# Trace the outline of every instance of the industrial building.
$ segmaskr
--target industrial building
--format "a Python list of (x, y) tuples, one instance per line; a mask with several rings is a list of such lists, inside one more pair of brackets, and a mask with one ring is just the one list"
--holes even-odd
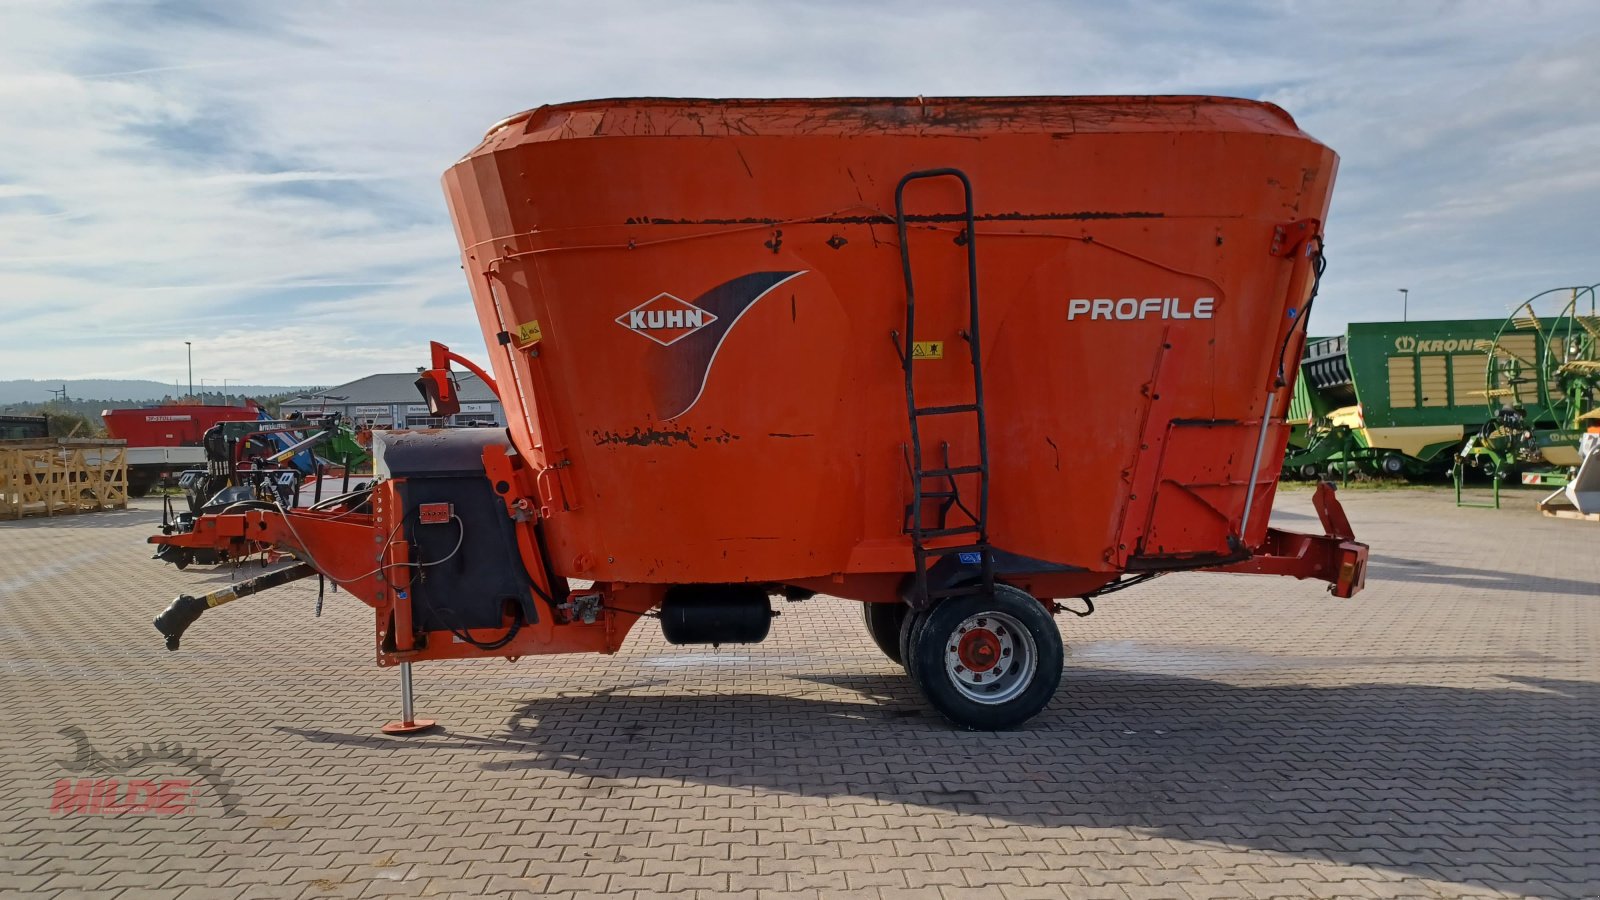
[(416, 373), (373, 374), (351, 382), (284, 402), (281, 406), (284, 416), (292, 413), (337, 412), (358, 426), (381, 428), (413, 428), (479, 424), (505, 425), (506, 418), (500, 401), (479, 378), (468, 373), (457, 373), (456, 380), (461, 401), (461, 410), (457, 415), (445, 418), (430, 417), (415, 385)]

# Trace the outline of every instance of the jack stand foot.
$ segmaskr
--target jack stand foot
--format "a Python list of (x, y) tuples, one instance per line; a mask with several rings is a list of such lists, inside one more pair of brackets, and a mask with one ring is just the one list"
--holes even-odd
[(387, 723), (381, 727), (381, 731), (386, 734), (400, 736), (407, 736), (424, 732), (437, 727), (437, 721), (424, 719), (415, 721), (398, 721)]
[(382, 733), (398, 736), (407, 736), (428, 731), (438, 726), (436, 721), (427, 719), (415, 720), (413, 714), (413, 688), (410, 663), (400, 663), (402, 714), (401, 720), (388, 723), (381, 727)]

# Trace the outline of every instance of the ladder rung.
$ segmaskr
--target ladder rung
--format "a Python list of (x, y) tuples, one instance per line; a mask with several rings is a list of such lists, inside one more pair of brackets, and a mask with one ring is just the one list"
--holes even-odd
[(946, 477), (950, 476), (983, 473), (984, 469), (981, 465), (973, 465), (969, 466), (963, 466), (929, 469), (919, 472), (921, 478), (936, 477)]
[(992, 551), (991, 545), (984, 543), (977, 543), (973, 544), (933, 547), (922, 547), (917, 551), (927, 556), (940, 556), (958, 553), (981, 552), (987, 553)]
[(930, 529), (923, 529), (913, 532), (920, 539), (927, 538), (980, 533), (980, 528), (976, 524)]
[(979, 408), (977, 404), (957, 404), (959, 405), (938, 406), (917, 408), (913, 411), (916, 416), (928, 416), (976, 412)]

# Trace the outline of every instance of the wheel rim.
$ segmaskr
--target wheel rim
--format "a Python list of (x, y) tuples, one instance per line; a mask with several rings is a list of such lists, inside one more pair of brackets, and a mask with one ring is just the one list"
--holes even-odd
[(968, 617), (953, 630), (946, 640), (944, 659), (946, 672), (952, 684), (966, 698), (982, 704), (999, 704), (1009, 701), (1025, 690), (1032, 681), (1038, 665), (1038, 649), (1028, 629), (1017, 619), (1005, 613), (985, 612)]

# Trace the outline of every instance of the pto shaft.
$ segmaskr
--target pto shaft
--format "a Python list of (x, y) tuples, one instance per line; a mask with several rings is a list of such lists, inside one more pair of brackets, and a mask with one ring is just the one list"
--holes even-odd
[(316, 570), (308, 564), (300, 563), (280, 570), (264, 574), (200, 596), (179, 595), (164, 612), (155, 618), (154, 627), (166, 637), (166, 646), (169, 651), (176, 651), (185, 630), (196, 621), (206, 610), (252, 594), (317, 574)]

